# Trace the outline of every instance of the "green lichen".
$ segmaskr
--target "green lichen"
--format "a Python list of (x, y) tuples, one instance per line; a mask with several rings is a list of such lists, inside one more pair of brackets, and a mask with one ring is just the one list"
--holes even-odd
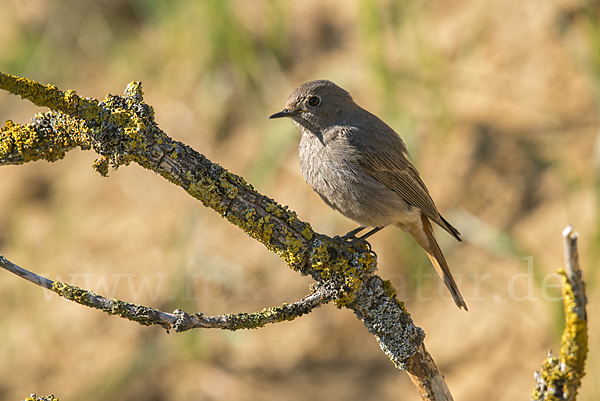
[(114, 299), (111, 302), (113, 307), (102, 309), (110, 315), (116, 315), (138, 323), (141, 325), (150, 326), (159, 323), (158, 317), (160, 312), (152, 308), (141, 305), (137, 305)]
[(264, 326), (269, 323), (274, 323), (286, 321), (291, 321), (309, 312), (312, 308), (309, 306), (297, 304), (285, 304), (285, 303), (280, 306), (264, 309), (262, 311), (253, 313), (227, 314), (224, 316), (229, 323), (225, 329), (234, 331), (241, 329), (256, 329)]
[(90, 291), (82, 289), (78, 287), (55, 281), (50, 289), (64, 298), (85, 306), (102, 310), (110, 315), (117, 315), (132, 321), (138, 322), (139, 324), (148, 326), (160, 323), (158, 318), (161, 313), (153, 308), (133, 304), (114, 299), (109, 301)]
[(385, 292), (387, 293), (390, 298), (392, 298), (396, 297), (397, 293), (396, 289), (392, 285), (390, 280), (385, 280), (383, 283), (383, 287)]
[(58, 294), (60, 296), (64, 298), (88, 307), (95, 307), (95, 304), (90, 300), (97, 295), (92, 292), (82, 289), (78, 287), (66, 284), (58, 281), (54, 281), (51, 290)]

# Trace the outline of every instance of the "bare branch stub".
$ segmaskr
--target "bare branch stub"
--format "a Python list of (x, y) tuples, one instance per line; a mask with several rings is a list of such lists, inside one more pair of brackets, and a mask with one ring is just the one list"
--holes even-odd
[(582, 274), (579, 263), (579, 255), (577, 246), (579, 234), (572, 231), (572, 226), (568, 226), (563, 232), (564, 243), (565, 265), (566, 278), (571, 285), (575, 299), (575, 308), (574, 310), (580, 320), (587, 321), (587, 314), (586, 310), (587, 300), (585, 292), (585, 284), (582, 278)]
[(0, 253), (0, 266), (6, 270), (15, 274), (35, 284), (47, 289), (51, 289), (54, 282), (51, 280), (38, 275), (20, 267), (21, 266), (16, 265), (8, 260), (2, 255)]
[(535, 373), (536, 386), (532, 395), (532, 400), (575, 400), (584, 372), (585, 363), (588, 351), (587, 314), (586, 310), (587, 300), (585, 292), (585, 283), (582, 279), (582, 275), (579, 265), (577, 245), (578, 234), (573, 232), (572, 227), (568, 226), (563, 232), (565, 260), (566, 269), (559, 269), (558, 273), (563, 276), (563, 286), (562, 290), (565, 316), (565, 328), (563, 332), (559, 357), (554, 357), (549, 353), (548, 358), (543, 362), (541, 371)]
[(422, 343), (415, 355), (410, 358), (407, 368), (407, 371), (413, 383), (421, 395), (423, 400), (438, 401), (453, 401), (453, 398), (446, 384), (443, 376), (439, 371), (432, 357)]
[(0, 267), (17, 275), (35, 284), (52, 291), (64, 298), (88, 307), (101, 310), (111, 315), (116, 315), (146, 326), (159, 325), (168, 330), (173, 327), (176, 332), (181, 332), (196, 328), (216, 328), (230, 330), (250, 329), (263, 327), (267, 324), (293, 320), (334, 299), (336, 293), (335, 286), (325, 285), (316, 286), (313, 293), (296, 302), (266, 309), (255, 313), (228, 314), (217, 316), (206, 316), (202, 313), (189, 314), (179, 310), (169, 313), (145, 306), (133, 304), (115, 299), (108, 299), (87, 290), (81, 288), (45, 278), (14, 264), (0, 254)]

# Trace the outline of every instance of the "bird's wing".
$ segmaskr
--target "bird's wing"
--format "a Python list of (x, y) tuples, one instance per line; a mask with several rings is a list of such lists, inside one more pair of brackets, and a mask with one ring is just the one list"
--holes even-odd
[(440, 214), (418, 172), (408, 159), (402, 143), (398, 136), (398, 144), (387, 141), (386, 146), (378, 146), (377, 149), (388, 149), (388, 151), (375, 151), (373, 147), (369, 146), (361, 152), (361, 157), (360, 164), (365, 172), (387, 187), (399, 194), (407, 203), (418, 208), (430, 219), (439, 225), (460, 241), (459, 232), (446, 221)]

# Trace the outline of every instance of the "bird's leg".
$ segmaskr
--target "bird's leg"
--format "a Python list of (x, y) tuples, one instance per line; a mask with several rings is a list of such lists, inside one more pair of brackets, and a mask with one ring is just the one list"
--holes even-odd
[[(336, 235), (333, 239), (341, 245), (341, 248), (338, 249), (338, 256), (340, 255), (349, 248), (358, 244), (364, 241), (369, 237), (385, 227), (376, 227), (360, 237), (356, 237), (356, 234), (362, 231), (368, 227), (360, 226), (341, 237)], [(373, 254), (377, 258), (376, 254), (371, 248), (370, 244), (366, 243), (369, 252)]]
[(344, 243), (355, 240), (357, 239), (356, 234), (362, 231), (368, 227), (364, 226), (359, 226), (359, 227), (353, 230), (352, 230), (343, 236), (342, 237), (338, 236), (335, 236), (334, 239)]
[[(356, 237), (356, 234), (362, 231), (367, 228), (365, 226), (361, 226), (349, 232), (345, 235), (341, 237), (337, 236), (334, 239), (344, 244), (344, 248), (352, 247), (364, 241), (369, 237), (383, 229), (385, 227), (376, 227), (371, 230), (365, 234), (359, 237)], [(370, 245), (369, 248), (370, 251)]]
[[(365, 234), (359, 237), (355, 237), (353, 234), (354, 238), (348, 244), (349, 246), (353, 246), (359, 243), (364, 241), (369, 237), (383, 229), (385, 227), (376, 227), (371, 230)], [(364, 226), (363, 229), (365, 228)]]

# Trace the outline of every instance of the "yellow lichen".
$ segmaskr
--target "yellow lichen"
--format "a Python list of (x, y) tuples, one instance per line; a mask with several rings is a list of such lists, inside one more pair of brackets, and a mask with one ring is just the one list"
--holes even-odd
[(270, 224), (270, 216), (261, 217), (258, 221), (258, 231), (260, 234), (260, 238), (257, 238), (264, 244), (269, 244), (271, 240), (274, 229), (272, 224)]
[(310, 224), (306, 223), (306, 225), (303, 231), (302, 232), (303, 237), (307, 240), (312, 240), (314, 236), (314, 232), (311, 227)]
[(304, 244), (299, 240), (293, 237), (291, 233), (286, 236), (285, 245), (285, 249), (280, 255), (286, 262), (289, 266), (294, 267), (299, 265), (302, 261), (302, 254), (300, 250), (304, 247)]
[(225, 172), (224, 171), (219, 178), (220, 187), (225, 190), (226, 194), (226, 196), (230, 199), (234, 199), (237, 195), (239, 190), (237, 186), (232, 184), (228, 179), (229, 178), (229, 173)]
[(207, 178), (203, 178), (196, 181), (192, 181), (186, 191), (195, 198), (201, 201), (206, 206), (211, 208), (221, 215), (225, 213), (226, 209), (225, 205), (222, 203), (221, 198), (217, 195), (215, 182)]
[(110, 163), (106, 157), (102, 156), (100, 158), (93, 161), (92, 163), (92, 167), (99, 173), (104, 177), (108, 176), (108, 172)]
[(77, 146), (76, 142), (73, 138), (70, 130), (56, 130), (48, 128), (41, 132), (42, 128), (37, 127), (34, 125), (20, 125), (8, 120), (0, 131), (0, 157), (4, 158), (16, 152), (21, 156), (23, 162), (28, 162), (43, 159), (52, 162), (64, 158), (66, 152)]
[(31, 397), (26, 397), (24, 401), (58, 401), (60, 400), (53, 395), (49, 395), (44, 397), (37, 396), (35, 393), (30, 396)]
[[(578, 316), (577, 309), (586, 305), (578, 305), (576, 295), (564, 269), (559, 269), (558, 273), (563, 276), (563, 286), (562, 290), (564, 306), (565, 326), (561, 340), (560, 357), (549, 357), (542, 365), (540, 375), (547, 387), (543, 393), (538, 385), (532, 394), (532, 399), (538, 400), (542, 398), (546, 400), (573, 399), (576, 394), (572, 394), (579, 388), (581, 379), (584, 375), (584, 368), (588, 350), (587, 321)], [(552, 394), (561, 394), (560, 399)], [(585, 283), (582, 283), (584, 289)]]
[(337, 250), (337, 244), (330, 244), (323, 242), (314, 247), (311, 254), (311, 268), (319, 274), (322, 281), (328, 281), (334, 274), (344, 279), (340, 294), (334, 303), (339, 307), (343, 307), (354, 301), (355, 294), (362, 284), (364, 274), (372, 272), (374, 268), (374, 260), (372, 255), (368, 254), (354, 254), (355, 259), (350, 263), (347, 259), (342, 257), (332, 258), (328, 245)]
[(587, 321), (580, 318), (576, 310), (578, 306), (576, 300), (576, 296), (572, 287), (567, 278), (567, 274), (562, 268), (557, 272), (563, 276), (563, 297), (565, 317), (565, 328), (563, 332), (561, 343), (561, 361), (566, 364), (567, 370), (571, 371), (570, 375), (572, 379), (577, 381), (577, 388), (581, 378), (584, 374), (584, 366), (588, 350)]
[(275, 215), (277, 217), (281, 217), (283, 213), (284, 210), (280, 207), (280, 205), (275, 202), (269, 202), (269, 203), (265, 209), (268, 213)]
[(96, 100), (92, 99), (83, 98), (77, 95), (75, 91), (62, 92), (55, 85), (44, 85), (26, 78), (18, 77), (0, 73), (0, 88), (30, 101), (34, 104), (41, 107), (46, 107), (52, 110), (59, 111), (69, 115), (90, 120), (92, 116), (97, 115), (99, 107)]
[(390, 280), (385, 280), (383, 283), (383, 288), (390, 298), (392, 298), (396, 297), (397, 293), (396, 289), (392, 285)]

